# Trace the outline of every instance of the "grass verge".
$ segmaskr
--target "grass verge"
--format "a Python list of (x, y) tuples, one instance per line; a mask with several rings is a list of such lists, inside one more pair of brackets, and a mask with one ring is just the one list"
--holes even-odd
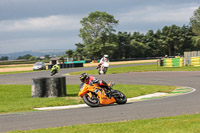
[(25, 71), (18, 71), (6, 72), (0, 72), (0, 75), (7, 74), (13, 74), (22, 73), (33, 72), (33, 70), (29, 70)]
[(0, 68), (12, 68), (25, 67), (32, 67), (34, 65), (0, 65)]
[(47, 71), (49, 70), (34, 70), (36, 71), (30, 70), (26, 70), (22, 71), (18, 71), (4, 72), (0, 72), (0, 75), (9, 74), (13, 74), (22, 73), (35, 72)]
[[(72, 105), (84, 103), (83, 102), (81, 98), (77, 96), (79, 91), (79, 85), (67, 85), (67, 97), (49, 98), (32, 98), (31, 95), (31, 85), (0, 85), (0, 113), (20, 112), (27, 111), (31, 111), (35, 110), (32, 108), (47, 107), (55, 106)], [(149, 85), (133, 85), (115, 84), (114, 89), (122, 91), (128, 98), (130, 98), (142, 95), (158, 92), (170, 92), (172, 91), (177, 87), (173, 86), (169, 86)]]
[[(200, 71), (200, 67), (185, 66), (183, 67), (169, 68), (161, 66), (162, 67), (158, 67), (157, 64), (152, 64), (154, 65), (146, 65), (134, 66), (122, 67), (112, 68), (108, 68), (107, 74), (116, 74), (120, 73), (137, 72), (154, 71)], [(68, 73), (71, 75), (79, 75), (84, 72), (85, 72), (89, 74), (98, 74), (98, 70), (91, 70), (87, 71), (83, 71)]]
[(185, 115), (173, 117), (168, 117), (140, 120), (127, 121), (119, 122), (106, 123), (96, 124), (91, 124), (79, 125), (62, 127), (54, 128), (39, 129), (35, 130), (25, 131), (14, 131), (9, 133), (50, 133), (48, 132), (55, 133), (65, 133), (63, 132), (72, 133), (79, 133), (77, 132), (86, 133), (199, 133), (200, 131), (200, 114), (196, 114), (194, 115)]

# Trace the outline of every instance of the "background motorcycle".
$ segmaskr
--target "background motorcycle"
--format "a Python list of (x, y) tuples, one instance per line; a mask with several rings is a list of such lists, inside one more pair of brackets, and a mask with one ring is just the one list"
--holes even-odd
[[(80, 91), (78, 95), (79, 96), (83, 98), (83, 100), (88, 106), (93, 107), (97, 107), (101, 105), (106, 105), (115, 103), (120, 104), (125, 104), (127, 101), (127, 97), (121, 92), (117, 90), (111, 89), (110, 96), (105, 95), (107, 94), (105, 89), (100, 87), (96, 84), (89, 85), (89, 84), (82, 83), (80, 86)], [(108, 86), (111, 86), (111, 83), (109, 83)]]
[(107, 70), (108, 70), (109, 64), (108, 62), (104, 62), (98, 69), (98, 71), (99, 75), (104, 74), (106, 74)]
[(51, 69), (51, 74), (50, 75), (52, 76), (56, 74), (56, 72), (57, 74), (60, 68), (59, 65), (55, 64), (57, 65), (54, 65)]

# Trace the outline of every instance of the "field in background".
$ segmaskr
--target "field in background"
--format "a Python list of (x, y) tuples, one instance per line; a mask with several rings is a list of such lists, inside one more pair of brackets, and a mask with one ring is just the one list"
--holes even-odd
[[(29, 71), (33, 70), (33, 64), (20, 64), (16, 65), (0, 65), (0, 72), (9, 72), (24, 71)], [(149, 62), (157, 62), (157, 60), (139, 60), (137, 61), (130, 61), (114, 62), (110, 62), (110, 65), (114, 65), (125, 64), (140, 63)], [(85, 66), (83, 67), (89, 67), (96, 66), (99, 64), (97, 63), (87, 63), (83, 65)], [(48, 65), (47, 63), (46, 65)]]
[[(130, 61), (126, 61), (114, 62), (110, 62), (110, 65), (116, 65), (127, 64), (140, 63), (144, 63), (157, 62), (156, 58), (155, 60), (142, 60)], [(98, 66), (98, 63), (86, 63), (85, 65), (84, 63), (84, 67)]]

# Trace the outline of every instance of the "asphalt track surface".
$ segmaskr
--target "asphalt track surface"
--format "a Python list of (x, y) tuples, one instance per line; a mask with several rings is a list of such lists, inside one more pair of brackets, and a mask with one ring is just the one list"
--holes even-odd
[[(154, 118), (171, 116), (175, 116), (185, 114), (195, 114), (200, 112), (200, 88), (200, 71), (193, 72), (139, 72), (119, 74), (101, 75), (94, 75), (99, 79), (103, 79), (107, 81), (113, 81), (117, 84), (136, 84), (159, 85), (188, 86), (197, 89), (192, 93), (184, 95), (144, 101), (130, 103), (123, 105), (116, 105), (93, 108), (88, 107), (82, 108), (48, 111), (44, 111), (24, 112), (20, 113), (4, 114), (0, 115), (0, 132), (10, 131), (15, 130), (28, 130), (40, 128), (57, 127), (73, 125), (81, 124), (96, 123), (101, 123), (119, 121)], [(31, 84), (31, 79), (40, 76), (48, 76), (46, 72), (42, 72), (30, 73), (6, 75), (0, 75), (0, 84)], [(79, 84), (80, 82), (77, 76), (66, 76), (67, 84)], [(78, 68), (74, 70), (61, 70), (64, 71), (76, 71), (82, 69), (95, 69), (93, 68)]]

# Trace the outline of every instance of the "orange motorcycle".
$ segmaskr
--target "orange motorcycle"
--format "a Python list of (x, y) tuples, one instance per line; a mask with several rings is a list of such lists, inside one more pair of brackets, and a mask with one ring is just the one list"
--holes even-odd
[[(117, 90), (111, 89), (108, 96), (105, 94), (108, 94), (107, 90), (104, 88), (99, 87), (97, 83), (96, 85), (95, 83), (91, 85), (83, 83), (80, 86), (80, 91), (78, 95), (79, 96), (80, 96), (87, 105), (91, 107), (97, 107), (101, 105), (106, 105), (115, 103), (120, 104), (125, 104), (127, 101), (127, 97), (121, 92)], [(113, 85), (110, 83), (107, 85), (111, 87)]]

